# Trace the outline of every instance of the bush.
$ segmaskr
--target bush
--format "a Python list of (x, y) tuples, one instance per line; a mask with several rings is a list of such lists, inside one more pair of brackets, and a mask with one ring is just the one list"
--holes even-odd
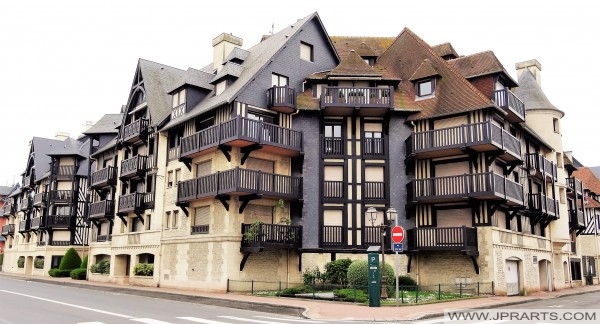
[(3, 255), (3, 253), (1, 254), (0, 255), (0, 266), (4, 265), (3, 264), (4, 253)]
[(347, 280), (347, 272), (348, 268), (352, 262), (350, 259), (346, 258), (347, 259), (340, 259), (330, 262), (325, 265), (325, 270), (324, 277), (326, 282), (331, 284), (342, 285), (346, 285), (348, 281)]
[[(367, 260), (355, 260), (349, 265), (347, 274), (348, 284), (352, 287), (362, 289), (366, 291), (368, 287), (368, 264)], [(392, 266), (386, 263), (385, 267), (387, 282), (388, 291), (391, 291), (395, 289), (395, 280), (394, 282), (395, 275)]]
[(37, 269), (43, 269), (44, 267), (44, 258), (42, 257), (36, 257), (34, 261), (34, 267)]
[(402, 290), (406, 290), (411, 291), (416, 290), (418, 286), (416, 281), (412, 278), (408, 276), (399, 276), (397, 277), (398, 281), (398, 284)]
[(69, 248), (66, 252), (60, 263), (59, 268), (61, 270), (69, 270), (69, 271), (80, 267), (82, 261), (79, 255), (75, 250), (74, 248)]
[(17, 261), (17, 264), (18, 268), (24, 268), (25, 261), (25, 257), (24, 256), (20, 256)]
[(285, 296), (292, 297), (296, 295), (297, 294), (310, 292), (313, 290), (309, 287), (311, 286), (304, 285), (300, 285), (302, 286), (286, 288), (276, 294), (278, 296)]
[(139, 263), (134, 266), (134, 275), (143, 276), (153, 276), (153, 272), (154, 264), (150, 263)]
[(88, 256), (86, 255), (81, 263), (80, 268), (88, 269), (87, 268), (88, 262)]
[(93, 273), (109, 274), (110, 272), (110, 262), (106, 260), (105, 260), (98, 263), (94, 264), (90, 267), (90, 271)]
[(87, 269), (83, 268), (78, 268), (70, 271), (70, 277), (73, 279), (80, 280), (84, 280), (86, 279)]
[(363, 290), (359, 289), (347, 288), (344, 289), (334, 290), (334, 296), (339, 299), (343, 301), (349, 301), (363, 303), (367, 301), (368, 297)]
[(51, 277), (69, 277), (70, 275), (71, 270), (62, 270), (54, 268), (49, 270), (48, 273)]
[(317, 282), (321, 282), (323, 279), (323, 275), (320, 271), (318, 267), (316, 267), (312, 269), (305, 269), (305, 270), (302, 275), (303, 277), (303, 281), (304, 285), (313, 285)]

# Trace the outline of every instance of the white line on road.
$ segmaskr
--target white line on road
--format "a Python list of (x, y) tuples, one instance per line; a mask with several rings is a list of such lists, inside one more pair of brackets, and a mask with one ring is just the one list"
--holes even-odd
[(445, 318), (440, 318), (432, 320), (428, 320), (418, 321), (414, 323), (416, 324), (429, 324), (440, 323), (444, 323)]
[(280, 322), (266, 321), (256, 320), (244, 318), (237, 317), (231, 316), (218, 316), (220, 317), (234, 320), (250, 322), (258, 323), (271, 324), (286, 324), (286, 322)]
[(97, 322), (97, 321), (95, 322), (80, 322), (76, 324), (106, 324), (102, 322)]
[(229, 324), (231, 323), (216, 321), (205, 319), (198, 318), (194, 317), (178, 317), (176, 318), (181, 319), (199, 323), (212, 324)]
[(167, 322), (153, 319), (147, 318), (134, 318), (129, 320), (134, 321), (135, 321), (148, 324), (172, 324), (171, 322)]
[(253, 317), (261, 318), (279, 320), (283, 320), (292, 322), (311, 323), (326, 323), (324, 322), (311, 320), (301, 319), (282, 318), (273, 317), (263, 316), (255, 316)]
[(40, 300), (44, 301), (58, 304), (71, 307), (87, 310), (91, 311), (105, 314), (115, 316), (130, 319), (134, 317), (126, 315), (125, 315), (101, 310), (73, 304), (61, 302), (49, 299), (39, 297), (20, 293), (4, 290), (0, 290), (0, 292), (3, 292), (22, 296)]

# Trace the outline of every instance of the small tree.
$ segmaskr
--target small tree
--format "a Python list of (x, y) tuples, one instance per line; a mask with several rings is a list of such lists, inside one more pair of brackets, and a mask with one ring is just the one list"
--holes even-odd
[(340, 259), (329, 262), (325, 265), (325, 271), (324, 275), (326, 282), (331, 284), (342, 285), (346, 285), (348, 281), (347, 280), (347, 274), (348, 268), (353, 261), (345, 257), (345, 259)]
[(60, 263), (59, 268), (59, 270), (69, 270), (69, 271), (80, 267), (82, 261), (79, 255), (74, 248), (69, 248), (66, 252)]
[[(358, 289), (362, 289), (366, 290), (368, 286), (368, 264), (367, 260), (354, 260), (348, 268), (347, 277), (349, 285)], [(384, 267), (386, 273), (387, 281), (387, 285), (388, 291), (393, 291), (395, 286), (395, 275), (392, 266), (386, 263)]]

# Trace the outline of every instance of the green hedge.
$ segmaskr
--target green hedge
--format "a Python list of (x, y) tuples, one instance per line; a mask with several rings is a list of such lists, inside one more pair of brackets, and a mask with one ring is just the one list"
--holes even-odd
[(17, 261), (17, 264), (18, 268), (24, 268), (25, 261), (25, 257), (24, 256), (20, 256)]
[(153, 276), (153, 272), (154, 264), (148, 263), (139, 263), (135, 265), (134, 270), (134, 275), (141, 276)]
[(70, 275), (71, 270), (62, 270), (54, 268), (49, 270), (48, 273), (51, 277), (69, 277)]
[(70, 271), (70, 277), (73, 279), (80, 280), (84, 280), (86, 279), (87, 269), (83, 268), (78, 268)]
[(59, 268), (61, 270), (69, 270), (69, 271), (80, 267), (82, 261), (79, 255), (75, 249), (71, 248), (66, 251), (66, 252), (60, 263)]
[(109, 274), (110, 272), (110, 262), (106, 260), (105, 260), (98, 263), (94, 264), (90, 267), (90, 271), (93, 273)]
[[(348, 283), (351, 287), (362, 288), (366, 289), (368, 286), (368, 260), (355, 260), (349, 265), (347, 274), (348, 278)], [(386, 263), (385, 267), (387, 282), (388, 291), (392, 291), (395, 287), (395, 276), (394, 271), (392, 266)]]
[(44, 267), (44, 258), (42, 258), (36, 257), (34, 261), (34, 267), (37, 269), (43, 269)]

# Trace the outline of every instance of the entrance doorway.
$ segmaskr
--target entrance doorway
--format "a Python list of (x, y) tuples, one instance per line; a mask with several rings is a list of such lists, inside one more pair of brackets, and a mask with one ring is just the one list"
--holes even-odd
[(509, 296), (519, 295), (519, 278), (518, 261), (514, 260), (506, 260), (505, 271), (506, 276), (507, 294)]

